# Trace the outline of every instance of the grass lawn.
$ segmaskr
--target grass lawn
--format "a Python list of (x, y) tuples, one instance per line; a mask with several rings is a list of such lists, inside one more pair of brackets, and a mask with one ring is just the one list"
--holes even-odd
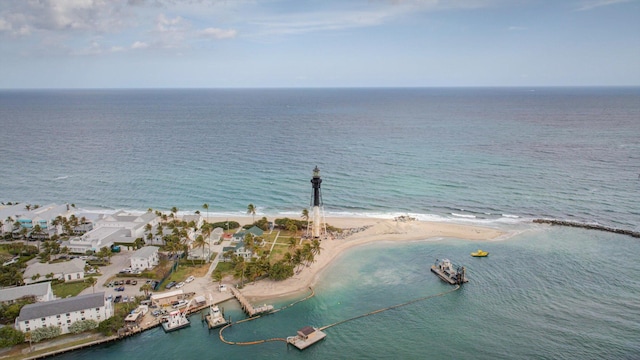
[[(196, 265), (194, 266), (185, 264), (181, 264), (169, 277), (161, 286), (165, 286), (165, 285), (171, 281), (180, 282), (184, 281), (187, 278), (192, 275), (195, 277), (200, 277), (205, 276), (209, 268), (210, 264), (206, 263), (208, 264)], [(164, 289), (163, 287), (159, 289)]]
[(76, 296), (83, 290), (92, 285), (89, 282), (79, 281), (78, 282), (66, 283), (59, 283), (52, 285), (52, 289), (55, 296), (59, 298), (65, 298), (71, 296)]

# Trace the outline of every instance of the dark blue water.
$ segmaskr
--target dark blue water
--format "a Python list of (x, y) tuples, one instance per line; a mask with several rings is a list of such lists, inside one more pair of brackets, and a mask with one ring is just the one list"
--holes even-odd
[[(126, 341), (63, 356), (109, 358), (247, 358), (461, 358), (469, 359), (524, 358), (616, 359), (640, 357), (637, 335), (640, 318), (640, 268), (636, 259), (640, 251), (638, 239), (607, 233), (532, 225), (529, 218), (545, 217), (584, 221), (638, 231), (640, 212), (640, 88), (507, 88), (503, 89), (349, 89), (0, 91), (0, 200), (38, 204), (70, 202), (86, 209), (168, 210), (174, 206), (185, 212), (200, 210), (203, 203), (210, 203), (210, 214), (244, 214), (249, 203), (257, 205), (259, 215), (296, 216), (309, 204), (311, 171), (317, 164), (322, 172), (325, 209), (329, 215), (373, 215), (390, 217), (408, 213), (423, 220), (460, 221), (518, 232), (505, 241), (480, 244), (459, 239), (401, 244), (375, 244), (352, 250), (325, 272), (314, 299), (272, 316), (235, 327), (226, 335), (235, 341), (288, 336), (304, 325), (322, 326), (363, 313), (448, 289), (426, 270), (434, 258), (445, 256), (466, 264), (472, 281), (456, 293), (329, 328), (327, 340), (302, 353), (277, 343), (240, 348), (223, 344), (196, 321), (191, 328), (167, 335), (156, 329)], [(472, 259), (467, 254), (480, 247), (491, 252), (489, 259)]]

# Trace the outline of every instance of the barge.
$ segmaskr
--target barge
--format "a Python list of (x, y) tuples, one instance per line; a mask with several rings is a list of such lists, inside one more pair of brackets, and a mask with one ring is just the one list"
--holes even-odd
[(450, 260), (446, 259), (437, 260), (437, 258), (435, 264), (431, 266), (431, 271), (437, 275), (441, 279), (451, 285), (460, 285), (467, 282), (469, 281), (466, 277), (466, 271), (463, 266), (454, 268), (454, 267)]
[(297, 335), (291, 336), (286, 339), (288, 344), (290, 344), (294, 346), (300, 350), (303, 350), (312, 345), (322, 340), (326, 337), (325, 333), (318, 329), (310, 326), (306, 326), (301, 329), (297, 331)]

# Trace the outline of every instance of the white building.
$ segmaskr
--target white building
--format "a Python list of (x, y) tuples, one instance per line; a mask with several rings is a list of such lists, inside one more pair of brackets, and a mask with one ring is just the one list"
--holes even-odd
[(135, 251), (132, 255), (130, 259), (131, 263), (131, 268), (135, 270), (141, 270), (150, 269), (159, 264), (158, 251), (158, 247), (152, 246), (145, 246)]
[(28, 212), (26, 209), (24, 204), (16, 204), (14, 205), (8, 205), (0, 207), (0, 233), (4, 234), (9, 233), (13, 231), (13, 226), (18, 216), (24, 214)]
[(94, 228), (93, 230), (87, 232), (81, 236), (72, 238), (68, 241), (62, 243), (62, 246), (66, 246), (71, 253), (77, 253), (84, 254), (88, 251), (98, 252), (102, 247), (109, 247), (116, 242), (126, 242), (129, 238), (128, 236), (129, 232), (124, 229), (118, 228)]
[[(28, 266), (24, 273), (23, 278), (25, 284), (35, 283), (40, 281), (57, 279), (66, 282), (79, 281), (84, 279), (84, 269), (86, 265), (86, 261), (79, 259), (75, 259), (65, 262), (51, 264), (37, 263)], [(53, 277), (46, 278), (48, 274), (53, 274)]]
[(91, 319), (100, 322), (113, 316), (114, 312), (111, 301), (106, 300), (104, 291), (99, 293), (84, 295), (46, 302), (26, 305), (21, 309), (20, 314), (15, 321), (15, 328), (23, 332), (32, 331), (39, 328), (46, 327), (60, 327), (62, 334), (68, 333), (70, 325), (77, 321)]
[(147, 224), (154, 226), (159, 223), (160, 218), (153, 213), (148, 212), (141, 215), (128, 214), (122, 211), (112, 214), (106, 215), (95, 222), (92, 230), (79, 237), (72, 238), (68, 242), (64, 242), (61, 246), (66, 246), (74, 253), (85, 253), (90, 250), (96, 252), (105, 247), (109, 247), (115, 243), (124, 244), (134, 244), (136, 239), (145, 237), (145, 228)]
[(52, 204), (51, 204), (33, 209), (27, 212), (16, 216), (16, 220), (19, 222), (21, 227), (31, 230), (37, 225), (39, 225), (43, 232), (48, 233), (57, 231), (51, 227), (51, 223), (57, 216), (69, 217), (72, 213), (70, 206), (67, 204), (60, 205)]
[(37, 302), (44, 302), (51, 301), (55, 299), (51, 286), (51, 282), (44, 282), (40, 283), (16, 287), (6, 288), (0, 289), (0, 303), (10, 304), (16, 302), (16, 301), (26, 297), (34, 297)]

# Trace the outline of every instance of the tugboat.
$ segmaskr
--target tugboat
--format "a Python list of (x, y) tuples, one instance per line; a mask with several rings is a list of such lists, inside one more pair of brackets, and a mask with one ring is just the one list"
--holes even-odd
[(450, 260), (446, 259), (442, 259), (440, 260), (436, 259), (435, 265), (431, 266), (431, 271), (436, 274), (439, 278), (448, 283), (452, 285), (460, 285), (469, 281), (466, 278), (466, 269), (462, 266), (454, 269), (453, 265)]
[(190, 322), (187, 318), (185, 312), (179, 310), (175, 310), (170, 312), (165, 322), (162, 323), (162, 326), (165, 332), (170, 332), (184, 328), (190, 326)]
[(208, 324), (209, 329), (217, 328), (223, 326), (227, 324), (227, 322), (223, 315), (218, 306), (214, 304), (210, 295), (210, 302), (209, 313), (205, 317)]
[(489, 252), (484, 251), (480, 249), (477, 250), (479, 251), (473, 252), (470, 255), (473, 257), (484, 257), (488, 256)]

